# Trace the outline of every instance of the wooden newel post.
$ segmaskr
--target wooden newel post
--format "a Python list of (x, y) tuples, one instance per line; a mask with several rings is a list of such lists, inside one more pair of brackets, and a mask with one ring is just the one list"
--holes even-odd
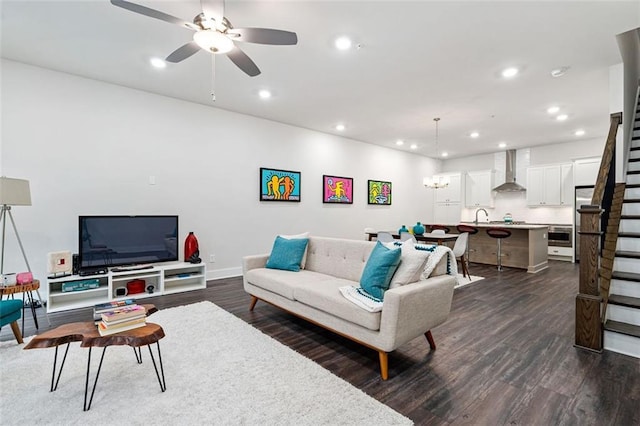
[(601, 232), (600, 227), (600, 217), (603, 211), (598, 205), (583, 205), (578, 211), (580, 215), (580, 265), (579, 292), (576, 298), (575, 333), (575, 346), (581, 348), (598, 352), (602, 352), (602, 325), (600, 317), (600, 308), (602, 299), (599, 290), (599, 257)]

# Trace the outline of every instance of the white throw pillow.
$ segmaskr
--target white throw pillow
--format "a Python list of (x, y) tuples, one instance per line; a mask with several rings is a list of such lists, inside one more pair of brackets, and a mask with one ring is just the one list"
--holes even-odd
[[(411, 283), (419, 281), (430, 254), (429, 252), (418, 250), (415, 249), (413, 240), (406, 240), (401, 245), (402, 251), (400, 264), (391, 280), (389, 289), (394, 288)], [(386, 243), (396, 247), (395, 243)]]
[[(310, 233), (308, 232), (304, 232), (304, 233), (292, 235), (284, 235), (280, 234), (279, 236), (285, 239), (304, 239), (309, 237)], [(300, 265), (300, 269), (305, 269), (308, 247), (308, 243), (307, 245)]]

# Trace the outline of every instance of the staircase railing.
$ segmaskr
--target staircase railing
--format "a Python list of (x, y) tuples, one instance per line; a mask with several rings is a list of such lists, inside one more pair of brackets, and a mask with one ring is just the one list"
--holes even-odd
[[(579, 291), (576, 297), (575, 332), (575, 346), (597, 352), (602, 352), (602, 331), (601, 304), (603, 297), (600, 287), (600, 251), (608, 256), (602, 259), (603, 265), (612, 270), (615, 254), (615, 248), (619, 219), (619, 212), (615, 229), (615, 240), (613, 246), (612, 255), (605, 249), (605, 242), (607, 250), (611, 245), (611, 240), (601, 239), (601, 229), (608, 230), (610, 220), (613, 229), (615, 219), (611, 217), (615, 188), (615, 157), (617, 132), (622, 120), (622, 113), (611, 114), (609, 131), (605, 145), (593, 196), (590, 205), (579, 206), (580, 220), (580, 266)], [(623, 198), (624, 190), (624, 184), (620, 195), (619, 190), (617, 196)], [(622, 201), (620, 198), (620, 212)]]

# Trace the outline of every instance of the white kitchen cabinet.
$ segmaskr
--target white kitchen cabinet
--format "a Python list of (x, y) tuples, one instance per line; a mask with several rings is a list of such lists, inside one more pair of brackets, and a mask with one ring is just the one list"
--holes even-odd
[(574, 161), (574, 185), (576, 186), (595, 185), (599, 171), (601, 161), (601, 157), (593, 157), (595, 158), (582, 159)]
[(439, 224), (445, 224), (449, 225), (458, 224), (461, 220), (461, 203), (436, 203), (434, 207), (434, 223)]
[(561, 197), (560, 202), (561, 206), (571, 207), (573, 203), (574, 195), (573, 170), (572, 164), (561, 164)]
[(434, 175), (434, 180), (441, 182), (448, 182), (448, 186), (443, 188), (435, 189), (435, 203), (460, 203), (462, 196), (462, 177), (461, 173), (449, 173), (445, 174)]
[(559, 164), (554, 165), (531, 167), (527, 168), (527, 205), (532, 207), (537, 206), (544, 206), (548, 207), (559, 206), (571, 206), (572, 200), (573, 184), (571, 164)]
[(486, 170), (484, 171), (477, 171), (467, 172), (465, 175), (465, 204), (467, 208), (488, 207), (493, 207), (494, 203), (493, 202), (494, 199), (492, 190), (495, 185), (495, 171), (491, 170)]

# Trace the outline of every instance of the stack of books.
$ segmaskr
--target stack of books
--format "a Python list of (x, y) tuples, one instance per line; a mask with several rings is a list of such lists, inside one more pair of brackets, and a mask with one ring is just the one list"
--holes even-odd
[(94, 321), (98, 322), (101, 321), (101, 314), (106, 312), (115, 310), (120, 308), (126, 306), (136, 305), (136, 299), (127, 299), (125, 300), (121, 300), (108, 302), (94, 305), (94, 309), (93, 313), (94, 317)]
[(146, 309), (142, 306), (132, 303), (115, 307), (109, 310), (106, 310), (100, 313), (100, 320), (97, 325), (100, 336), (105, 336), (145, 326), (146, 324)]

